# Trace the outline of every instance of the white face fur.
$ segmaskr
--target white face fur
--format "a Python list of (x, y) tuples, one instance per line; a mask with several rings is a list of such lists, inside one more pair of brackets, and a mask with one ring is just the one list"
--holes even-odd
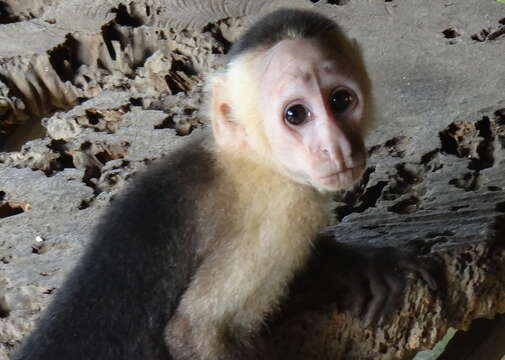
[[(357, 181), (361, 176), (366, 164), (366, 152), (361, 134), (361, 124), (365, 106), (363, 93), (352, 74), (352, 64), (346, 64), (346, 60), (331, 49), (324, 47), (316, 40), (283, 40), (247, 63), (248, 71), (255, 75), (249, 78), (241, 75), (245, 69), (233, 64), (228, 76), (230, 85), (228, 91), (231, 102), (232, 114), (234, 107), (248, 108), (246, 113), (235, 112), (233, 123), (244, 131), (234, 131), (232, 142), (247, 146), (253, 151), (264, 152), (283, 172), (296, 181), (309, 184), (323, 192), (334, 191), (344, 188)], [(260, 118), (260, 122), (255, 121), (251, 126), (251, 113)], [(259, 137), (257, 130), (252, 131), (251, 127), (261, 127)], [(252, 100), (250, 92), (257, 92)], [(245, 100), (239, 97), (250, 97)]]

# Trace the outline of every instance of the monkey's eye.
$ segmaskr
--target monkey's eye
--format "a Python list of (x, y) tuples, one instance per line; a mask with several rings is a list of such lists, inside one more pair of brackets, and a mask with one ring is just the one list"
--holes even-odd
[(304, 106), (300, 104), (299, 104), (289, 107), (285, 112), (285, 120), (289, 123), (293, 125), (299, 125), (306, 121), (309, 116), (310, 113), (308, 109)]
[(335, 114), (339, 114), (343, 113), (351, 107), (355, 101), (355, 94), (350, 91), (346, 89), (338, 89), (334, 91), (330, 97), (330, 104), (332, 109)]

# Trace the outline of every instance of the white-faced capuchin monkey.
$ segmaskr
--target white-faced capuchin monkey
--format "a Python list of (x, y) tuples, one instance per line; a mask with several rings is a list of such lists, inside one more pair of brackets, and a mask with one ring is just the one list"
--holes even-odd
[(231, 48), (223, 71), (214, 75), (209, 82), (209, 112), (213, 136), (201, 137), (164, 159), (155, 167), (139, 177), (110, 207), (83, 256), (31, 333), (13, 356), (13, 360), (204, 360), (258, 359), (258, 355), (247, 345), (269, 314), (276, 310), (294, 276), (306, 265), (318, 233), (331, 223), (331, 194), (358, 181), (365, 168), (367, 155), (362, 136), (372, 117), (369, 80), (356, 44), (345, 36), (335, 23), (324, 16), (308, 11), (284, 9), (271, 13), (252, 26)]

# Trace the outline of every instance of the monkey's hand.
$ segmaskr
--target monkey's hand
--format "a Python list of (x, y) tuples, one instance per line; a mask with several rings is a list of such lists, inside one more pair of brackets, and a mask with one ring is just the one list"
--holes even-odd
[(366, 326), (384, 322), (399, 308), (406, 282), (406, 275), (410, 273), (419, 276), (432, 291), (438, 287), (432, 273), (437, 269), (437, 264), (423, 257), (416, 256), (410, 252), (390, 247), (377, 248), (370, 246), (355, 246), (339, 243), (335, 240), (333, 234), (323, 234), (318, 243), (318, 261), (322, 261), (327, 270), (329, 265), (338, 273), (336, 281), (340, 282), (339, 287), (345, 289), (347, 296), (344, 302), (344, 307), (350, 309), (352, 313), (362, 318)]

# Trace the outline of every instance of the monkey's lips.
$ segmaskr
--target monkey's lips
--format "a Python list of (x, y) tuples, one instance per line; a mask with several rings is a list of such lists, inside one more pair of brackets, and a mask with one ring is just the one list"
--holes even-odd
[(361, 163), (359, 165), (347, 168), (322, 176), (317, 177), (321, 184), (328, 185), (337, 184), (342, 185), (346, 185), (354, 182), (360, 178), (363, 173), (366, 163)]

